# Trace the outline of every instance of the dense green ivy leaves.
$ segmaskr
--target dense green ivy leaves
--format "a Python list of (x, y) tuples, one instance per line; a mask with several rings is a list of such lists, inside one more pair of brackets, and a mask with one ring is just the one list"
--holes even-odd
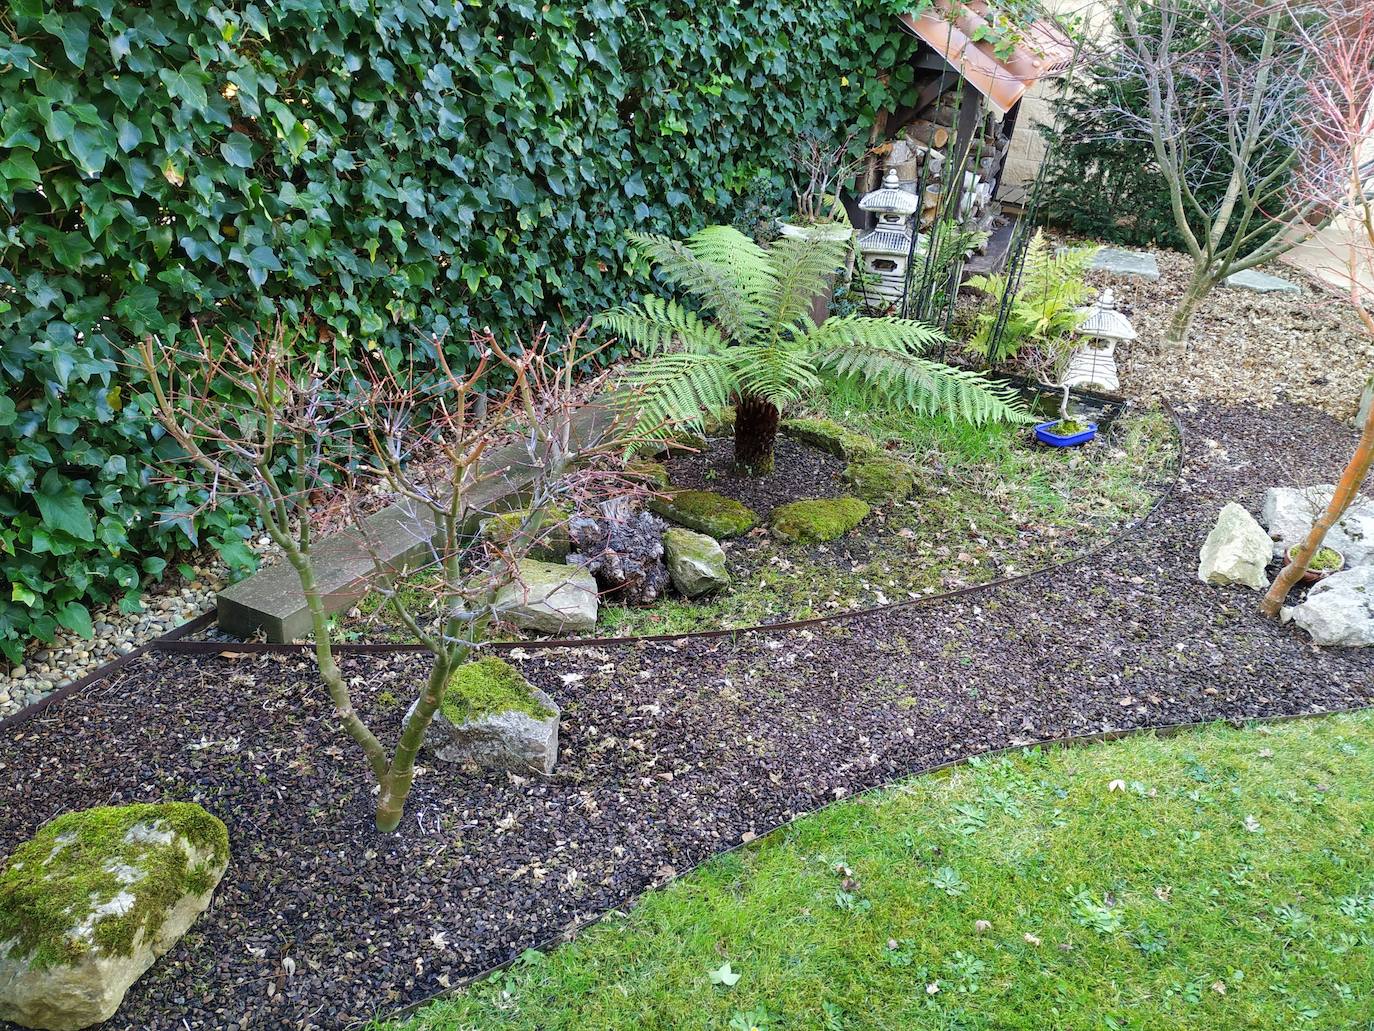
[(911, 81), (903, 60), (912, 48), (880, 0), (695, 5), (649, 0), (570, 2), (297, 0), (245, 3), (16, 0), (0, 20), (0, 199), (6, 218), (0, 261), (0, 543), (6, 582), (0, 596), (0, 649), (13, 658), (27, 637), (48, 638), (59, 624), (81, 632), (89, 604), (117, 597), (134, 607), (144, 578), (161, 574), (164, 554), (207, 538), (245, 561), (243, 516), (224, 508), (201, 512), (202, 494), (156, 481), (150, 462), (169, 454), (124, 349), (145, 332), (181, 339), (194, 317), (220, 331), (242, 333), (279, 316), (302, 328), (305, 340), (371, 349), (399, 362), (416, 332), (442, 334), (461, 361), (469, 327), (522, 328), (539, 321), (572, 319), (628, 297), (626, 229), (682, 234), (724, 217), (731, 200), (763, 175), (780, 184), (785, 143), (798, 128), (864, 126)]

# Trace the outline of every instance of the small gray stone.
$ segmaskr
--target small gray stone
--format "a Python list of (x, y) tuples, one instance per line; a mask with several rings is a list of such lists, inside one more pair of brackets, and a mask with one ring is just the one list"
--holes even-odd
[(1101, 248), (1095, 255), (1091, 266), (1093, 270), (1106, 272), (1111, 274), (1134, 276), (1150, 281), (1157, 281), (1160, 277), (1160, 272), (1156, 258), (1151, 253), (1127, 251), (1115, 248)]
[(522, 629), (545, 633), (553, 633), (586, 630), (595, 626), (599, 603), (596, 581), (588, 570), (563, 564), (523, 560), (518, 563), (518, 580), (502, 587), (497, 593), (495, 605), (501, 618)]
[(1301, 294), (1301, 286), (1281, 277), (1262, 272), (1255, 269), (1248, 269), (1228, 275), (1223, 281), (1223, 285), (1230, 288), (1239, 288), (1261, 293), (1270, 293)]
[[(1282, 554), (1288, 548), (1302, 542), (1310, 531), (1315, 520), (1332, 498), (1335, 488), (1331, 483), (1303, 487), (1277, 487), (1267, 490), (1262, 511), (1262, 519), (1275, 542), (1275, 553)], [(1325, 536), (1323, 544), (1338, 550), (1352, 567), (1374, 563), (1374, 502), (1357, 500)]]
[(11, 675), (14, 679), (23, 680), (27, 675), (28, 671), (26, 666), (22, 663), (13, 667)]
[(664, 532), (663, 539), (666, 560), (673, 585), (683, 595), (690, 598), (697, 597), (725, 586), (729, 583), (725, 552), (713, 537), (675, 526)]
[(1309, 633), (1316, 645), (1365, 646), (1374, 645), (1374, 565), (1366, 565), (1330, 575), (1313, 586), (1302, 604), (1282, 610), (1282, 620), (1294, 622)]
[(429, 729), (428, 740), (436, 758), (447, 763), (471, 763), (488, 768), (503, 769), (522, 774), (541, 772), (546, 776), (552, 773), (557, 758), (560, 711), (552, 698), (538, 688), (530, 686), (530, 696), (552, 715), (541, 719), (519, 711), (495, 713), (457, 724), (450, 721), (442, 712), (436, 715)]
[(1197, 577), (1205, 583), (1220, 586), (1239, 584), (1259, 590), (1267, 589), (1269, 583), (1266, 568), (1272, 557), (1272, 542), (1261, 526), (1245, 508), (1233, 502), (1223, 508), (1201, 551)]

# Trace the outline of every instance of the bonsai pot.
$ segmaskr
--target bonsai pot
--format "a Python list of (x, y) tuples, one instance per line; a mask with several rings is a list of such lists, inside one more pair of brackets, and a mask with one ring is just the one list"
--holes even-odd
[[(1320, 555), (1323, 551), (1333, 553), (1338, 561), (1333, 567), (1318, 570), (1309, 567), (1300, 578), (1300, 582), (1307, 584), (1313, 584), (1331, 575), (1344, 569), (1346, 564), (1344, 555), (1336, 549), (1326, 545), (1322, 545), (1315, 554)], [(1285, 552), (1283, 560), (1283, 567), (1291, 564), (1293, 554), (1301, 545), (1294, 545)]]
[(1058, 419), (1036, 425), (1034, 433), (1037, 440), (1046, 445), (1057, 447), (1067, 447), (1080, 446), (1087, 443), (1093, 439), (1097, 431), (1097, 423), (1087, 423), (1085, 429), (1079, 432), (1071, 434), (1061, 434), (1056, 431), (1060, 421)]

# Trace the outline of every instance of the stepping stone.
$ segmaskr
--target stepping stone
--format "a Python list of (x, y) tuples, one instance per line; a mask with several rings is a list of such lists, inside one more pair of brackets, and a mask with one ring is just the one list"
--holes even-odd
[(1146, 252), (1136, 252), (1113, 248), (1102, 248), (1096, 254), (1090, 267), (1093, 270), (1107, 272), (1114, 275), (1133, 276), (1154, 282), (1161, 277), (1157, 261), (1153, 254)]
[[(270, 643), (285, 643), (309, 637), (312, 631), (308, 608), (295, 569), (284, 558), (224, 590), (217, 595), (217, 622), (221, 631), (245, 639), (261, 630)], [(365, 593), (376, 568), (356, 528), (350, 527), (317, 541), (313, 549), (316, 577), (328, 614), (342, 611), (354, 605)], [(368, 518), (364, 525), (383, 563), (392, 570), (427, 565), (436, 558), (432, 544), (435, 533), (430, 512), (405, 501), (388, 507)], [(466, 499), (474, 533), (481, 518), (516, 510), (527, 503), (526, 493), (534, 475), (524, 443), (516, 442), (489, 452), (482, 464), (484, 469), (505, 471), (468, 491)], [(608, 408), (589, 407), (574, 420), (573, 433), (590, 437), (601, 432), (615, 415)]]
[(1228, 275), (1222, 282), (1225, 287), (1244, 289), (1261, 293), (1301, 294), (1302, 290), (1299, 285), (1281, 277), (1250, 269)]

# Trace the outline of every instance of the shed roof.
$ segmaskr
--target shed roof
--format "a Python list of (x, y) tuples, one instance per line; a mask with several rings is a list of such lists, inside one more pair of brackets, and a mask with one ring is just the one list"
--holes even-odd
[(1005, 60), (997, 57), (990, 41), (973, 41), (977, 28), (988, 25), (986, 0), (935, 0), (930, 10), (918, 17), (908, 14), (899, 15), (903, 27), (920, 38), (937, 52), (1004, 116), (1036, 81), (1065, 74), (1071, 62), (1073, 47), (1071, 41), (1049, 21), (1042, 19), (1025, 30), (1012, 55)]

